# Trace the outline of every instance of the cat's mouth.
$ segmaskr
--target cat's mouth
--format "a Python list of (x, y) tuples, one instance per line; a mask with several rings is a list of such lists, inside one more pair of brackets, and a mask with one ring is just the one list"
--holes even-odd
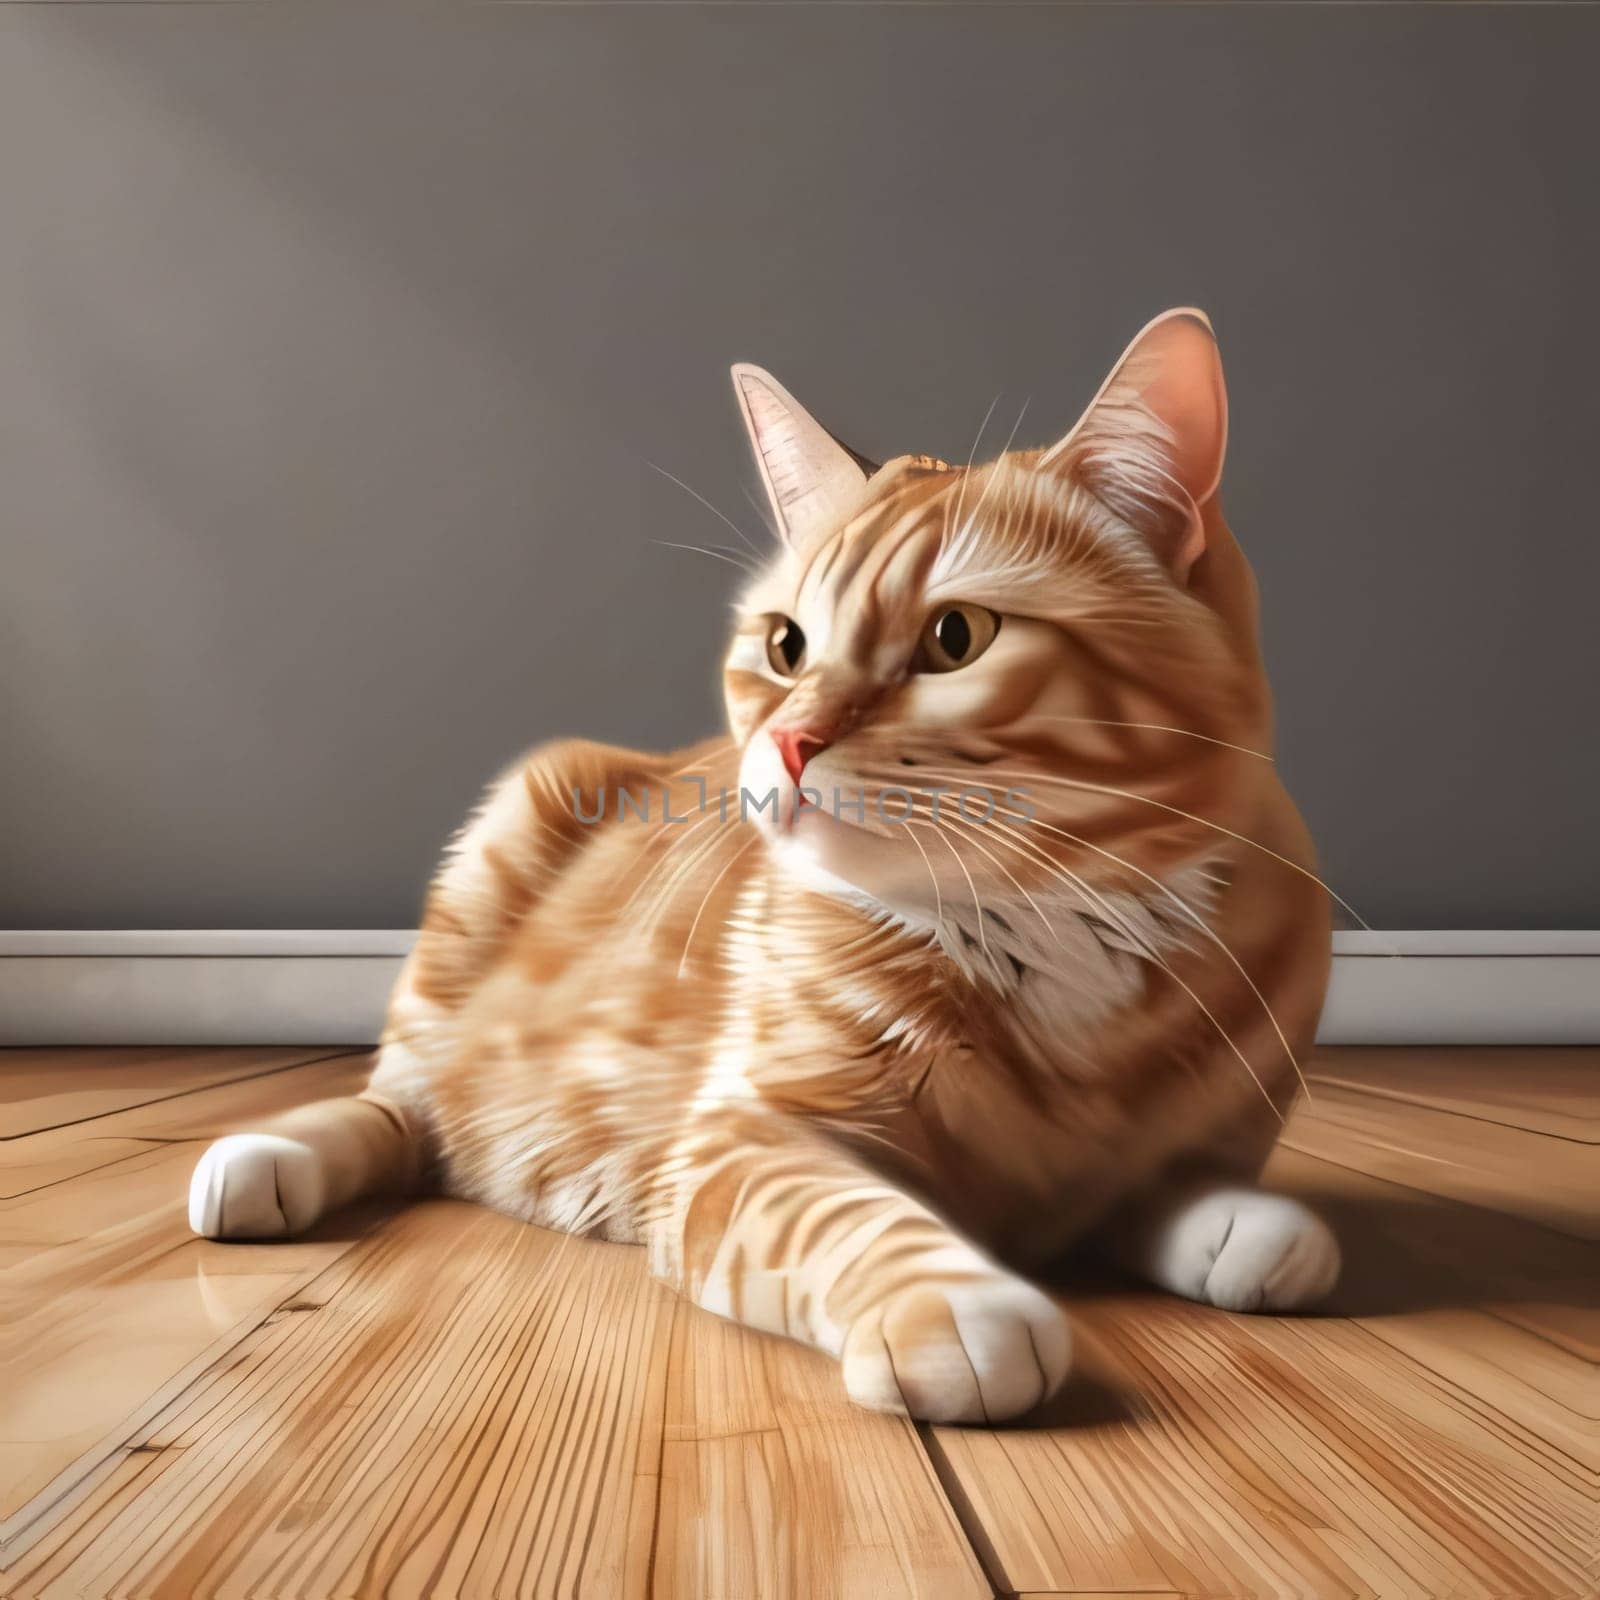
[(929, 876), (925, 858), (909, 836), (909, 828), (879, 825), (872, 813), (870, 796), (865, 820), (852, 814), (848, 806), (836, 813), (831, 801), (831, 787), (822, 805), (810, 800), (796, 805), (787, 823), (763, 830), (769, 851), (788, 877), (801, 887), (836, 898), (902, 915), (923, 915), (927, 909)]
[(797, 885), (834, 897), (892, 908), (926, 893), (926, 870), (907, 827), (895, 825), (897, 808), (892, 802), (884, 809), (879, 788), (862, 780), (833, 750), (807, 761), (795, 783), (771, 739), (757, 737), (746, 750), (738, 777), (743, 791), (741, 814), (754, 825), (778, 864)]
[(833, 816), (826, 806), (810, 803), (795, 809), (791, 822), (770, 832), (768, 843), (774, 857), (797, 882), (821, 892), (852, 897), (864, 895), (874, 900), (881, 898), (880, 878), (885, 862), (884, 841), (861, 827)]

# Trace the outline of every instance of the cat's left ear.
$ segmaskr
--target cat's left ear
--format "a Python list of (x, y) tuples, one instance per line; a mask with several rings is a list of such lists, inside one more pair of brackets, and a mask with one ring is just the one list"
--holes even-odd
[(1201, 508), (1216, 493), (1221, 477), (1227, 437), (1227, 401), (1219, 350), (1208, 318), (1198, 310), (1180, 307), (1155, 318), (1134, 339), (1074, 429), (1041, 458), (1040, 466), (1071, 474), (1147, 538), (1158, 555), (1182, 582), (1206, 546)]
[(873, 466), (838, 442), (770, 374), (758, 367), (741, 363), (732, 368), (733, 383), (765, 487), (784, 543), (797, 548), (841, 521), (856, 505)]

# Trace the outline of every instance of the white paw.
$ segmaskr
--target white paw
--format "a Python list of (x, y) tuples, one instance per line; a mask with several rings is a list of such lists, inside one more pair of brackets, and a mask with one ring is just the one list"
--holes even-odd
[(1333, 1287), (1340, 1273), (1340, 1251), (1334, 1235), (1322, 1220), (1293, 1199), (1254, 1190), (1215, 1190), (1198, 1199), (1169, 1222), (1159, 1243), (1159, 1259), (1153, 1276), (1182, 1294), (1233, 1311), (1274, 1311), (1301, 1308), (1323, 1298)]
[(915, 1286), (902, 1290), (857, 1318), (846, 1338), (841, 1358), (847, 1392), (858, 1405), (936, 1422), (998, 1422), (1020, 1415), (1054, 1394), (1066, 1377), (1070, 1363), (1070, 1334), (1065, 1316), (1056, 1304), (1029, 1283), (999, 1272), (968, 1283)]
[(318, 1218), (323, 1207), (324, 1185), (319, 1157), (310, 1147), (298, 1141), (271, 1134), (252, 1133), (226, 1137), (212, 1144), (201, 1157), (190, 1182), (188, 1219), (193, 1232), (209, 1238), (256, 1239), (280, 1237), (302, 1231)]

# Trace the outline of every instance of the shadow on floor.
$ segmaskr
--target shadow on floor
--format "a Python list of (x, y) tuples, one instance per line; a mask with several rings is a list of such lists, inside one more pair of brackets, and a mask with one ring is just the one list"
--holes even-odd
[[(1600, 1310), (1600, 1276), (1593, 1271), (1592, 1245), (1521, 1218), (1423, 1194), (1371, 1196), (1301, 1185), (1290, 1191), (1329, 1221), (1341, 1243), (1345, 1263), (1337, 1290), (1316, 1314), (1379, 1317), (1442, 1309), (1533, 1303)], [(1088, 1301), (1140, 1292), (1135, 1282), (1091, 1256), (1071, 1257), (1050, 1275), (1050, 1285), (1070, 1300)]]

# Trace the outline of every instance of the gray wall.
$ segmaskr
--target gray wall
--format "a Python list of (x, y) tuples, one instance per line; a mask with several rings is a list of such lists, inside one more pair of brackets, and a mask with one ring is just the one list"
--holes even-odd
[(1593, 88), (1600, 24), (1595, 8), (490, 8), (421, 12), (170, 6), (0, 7), (0, 807), (0, 926), (407, 926), (439, 845), (489, 773), (527, 743), (567, 732), (666, 746), (715, 724), (715, 668), (732, 569), (650, 542), (719, 540), (719, 525), (647, 464), (667, 467), (755, 531), (724, 368), (735, 357), (766, 363), (860, 449), (965, 455), (990, 397), (1037, 443), (1069, 423), (1127, 337), (1156, 309), (1194, 301), (1214, 313), (1234, 393), (1230, 515), (1262, 578), (1287, 774), (1311, 818), (1335, 884), (1379, 926), (1600, 927), (1594, 841), (1597, 246)]

